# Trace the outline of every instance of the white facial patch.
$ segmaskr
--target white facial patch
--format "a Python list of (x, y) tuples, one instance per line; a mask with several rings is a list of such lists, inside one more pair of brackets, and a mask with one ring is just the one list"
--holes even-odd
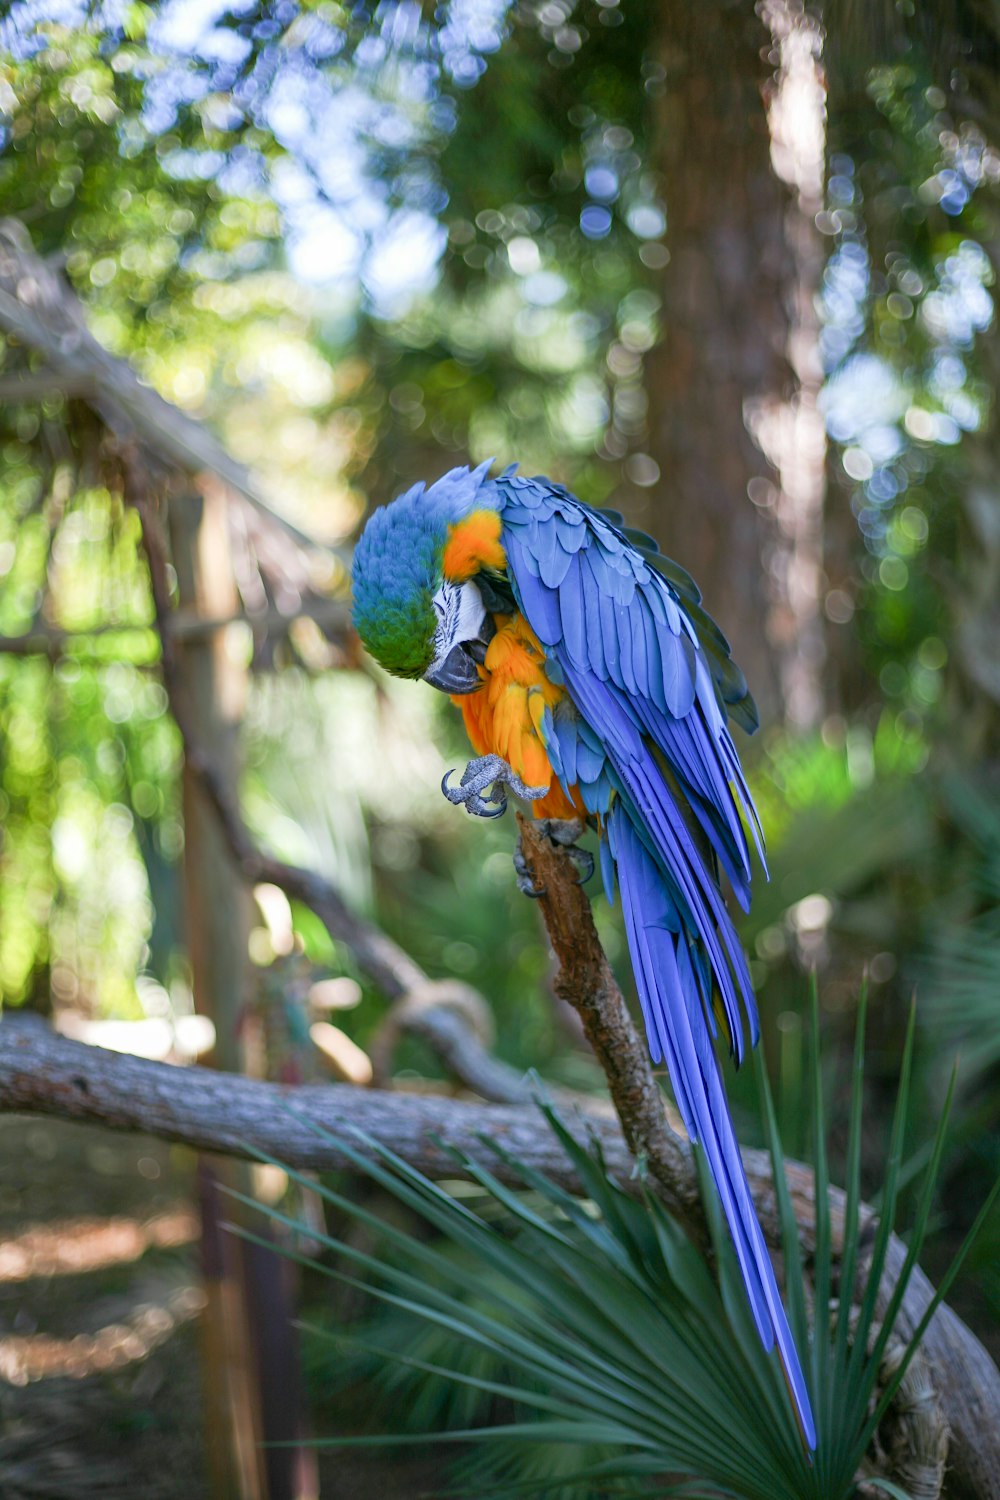
[(436, 660), (443, 661), (455, 646), (467, 641), (475, 640), (480, 634), (486, 613), (479, 590), (471, 580), (461, 584), (444, 582), (432, 601), (439, 623), (435, 635)]

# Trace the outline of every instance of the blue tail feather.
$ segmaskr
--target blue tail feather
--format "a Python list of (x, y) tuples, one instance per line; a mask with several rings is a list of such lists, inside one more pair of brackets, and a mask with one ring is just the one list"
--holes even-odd
[(757, 1328), (766, 1349), (776, 1344), (808, 1445), (815, 1448), (815, 1428), (806, 1384), (752, 1200), (705, 1018), (703, 1000), (684, 929), (669, 908), (669, 900), (659, 868), (634, 826), (626, 805), (617, 802), (608, 819), (608, 835), (617, 870), (629, 945), (653, 1060), (666, 1060), (678, 1107), (691, 1139), (702, 1146), (721, 1199)]

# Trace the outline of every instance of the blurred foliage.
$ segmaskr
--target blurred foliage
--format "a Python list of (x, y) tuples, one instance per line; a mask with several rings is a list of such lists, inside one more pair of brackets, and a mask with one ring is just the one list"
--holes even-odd
[[(325, 543), (350, 538), (367, 506), (465, 456), (513, 458), (566, 481), (586, 500), (637, 506), (653, 531), (671, 490), (648, 451), (644, 357), (661, 333), (658, 282), (671, 270), (657, 137), (667, 80), (655, 7), (596, 0), (448, 0), (438, 8), (325, 0), (245, 0), (229, 5), (14, 1), (0, 18), (0, 210), (23, 219), (37, 247), (63, 267), (97, 337), (175, 404), (211, 423), (238, 458), (256, 467), (281, 512)], [(859, 8), (842, 0), (827, 11), (828, 145), (821, 345), (831, 457), (825, 525), (828, 717), (805, 739), (780, 729), (745, 750), (769, 839), (770, 872), (744, 925), (787, 1140), (805, 1151), (802, 970), (818, 966), (831, 1035), (847, 1055), (860, 970), (867, 965), (872, 991), (869, 1085), (876, 1112), (893, 1095), (909, 994), (920, 993), (914, 1093), (931, 1112), (941, 1108), (940, 1057), (964, 1043), (948, 1210), (957, 1235), (998, 1162), (997, 700), (969, 668), (969, 617), (995, 642), (996, 559), (969, 515), (974, 491), (996, 512), (998, 337), (994, 313), (1000, 132), (994, 34), (975, 5)], [(57, 389), (0, 405), (0, 638), (40, 637), (0, 651), (0, 1000), (132, 1016), (189, 1006), (180, 917), (179, 745), (158, 680), (151, 605), (134, 526), (104, 472), (97, 424), (82, 400)], [(536, 914), (510, 878), (511, 822), (479, 828), (442, 805), (439, 776), (466, 753), (451, 708), (419, 688), (355, 670), (317, 677), (300, 668), (255, 675), (246, 722), (246, 813), (264, 843), (323, 871), (434, 974), (454, 974), (484, 990), (495, 1006), (500, 1056), (582, 1088), (597, 1081), (551, 997)], [(313, 971), (363, 980), (309, 912), (294, 910), (295, 940)], [(367, 984), (341, 1024), (364, 1047), (378, 1031), (386, 1001)], [(617, 915), (595, 900), (601, 933), (627, 987), (627, 966)], [(266, 986), (282, 958), (262, 916), (253, 951)], [(991, 1225), (977, 1263), (978, 1285), (997, 1298), (989, 1267), (1000, 1233)], [(433, 1077), (435, 1060), (407, 1042), (398, 1067)], [(832, 1069), (834, 1138), (845, 1137), (848, 1103)], [(733, 1088), (750, 1125), (753, 1093), (746, 1075)], [(11, 377), (20, 353), (2, 350), (0, 383)]]

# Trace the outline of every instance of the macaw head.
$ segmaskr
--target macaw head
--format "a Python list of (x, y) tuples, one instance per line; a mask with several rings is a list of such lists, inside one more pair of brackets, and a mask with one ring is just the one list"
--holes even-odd
[(352, 575), (355, 626), (367, 650), (388, 671), (403, 678), (421, 678), (448, 694), (468, 694), (478, 690), (482, 682), (476, 663), (482, 663), (495, 627), (477, 586), (457, 563), (454, 545), (457, 529), (474, 514), (496, 518), (495, 535), (500, 535), (496, 496), (486, 477), (491, 460), (475, 469), (461, 468), (449, 472), (429, 488), (420, 483), (371, 515), (355, 551)]

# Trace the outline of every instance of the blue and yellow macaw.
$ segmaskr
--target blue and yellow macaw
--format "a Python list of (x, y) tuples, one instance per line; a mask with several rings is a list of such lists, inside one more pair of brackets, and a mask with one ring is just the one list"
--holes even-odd
[(422, 679), (453, 697), (478, 757), (446, 795), (478, 815), (497, 816), (505, 805), (504, 785), (532, 801), (536, 817), (586, 820), (599, 831), (602, 871), (610, 900), (617, 882), (649, 1045), (654, 1062), (665, 1058), (679, 1110), (692, 1140), (701, 1143), (721, 1198), (758, 1330), (766, 1348), (776, 1342), (806, 1440), (814, 1448), (815, 1430), (807, 1390), (749, 1190), (713, 1047), (719, 1011), (737, 1065), (744, 1055), (744, 1021), (755, 1045), (758, 1021), (747, 964), (718, 883), (720, 866), (745, 910), (749, 902), (750, 862), (744, 823), (761, 850), (761, 830), (726, 720), (756, 728), (755, 708), (725, 639), (702, 608), (695, 583), (645, 536), (626, 531), (619, 516), (586, 507), (560, 485), (508, 471), (492, 480), (489, 465), (454, 470), (428, 488), (419, 484), (371, 516), (356, 550), (353, 575), (355, 625), (367, 649), (393, 675)]

